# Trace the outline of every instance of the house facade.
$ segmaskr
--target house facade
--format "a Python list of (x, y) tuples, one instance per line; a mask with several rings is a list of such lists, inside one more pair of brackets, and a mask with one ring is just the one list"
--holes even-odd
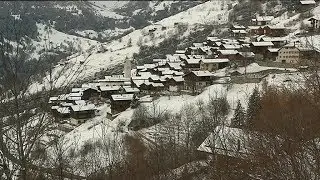
[(308, 56), (309, 55), (312, 53), (312, 49), (306, 48), (299, 45), (293, 44), (289, 44), (279, 49), (278, 55), (276, 59), (276, 62), (287, 63), (293, 64), (306, 65)]
[(211, 72), (216, 70), (221, 69), (228, 66), (230, 62), (230, 60), (228, 59), (201, 59), (200, 62), (200, 70), (203, 71), (207, 71)]
[(213, 78), (213, 74), (208, 71), (192, 71), (190, 72), (184, 76), (185, 83), (184, 86), (186, 90), (189, 90), (193, 92), (193, 93), (202, 91), (206, 86), (211, 85), (212, 80)]
[(320, 31), (320, 16), (315, 16), (311, 18), (307, 21), (310, 21), (311, 25), (310, 30), (313, 31)]

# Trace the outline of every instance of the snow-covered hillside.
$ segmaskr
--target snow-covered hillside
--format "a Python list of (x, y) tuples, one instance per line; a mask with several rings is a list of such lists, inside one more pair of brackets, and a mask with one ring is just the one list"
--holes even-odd
[[(128, 129), (134, 110), (130, 108), (123, 112), (116, 118), (113, 120), (106, 119), (106, 112), (110, 110), (109, 105), (104, 105), (99, 107), (100, 115), (88, 121), (65, 135), (61, 140), (65, 141), (64, 145), (66, 149), (71, 150), (69, 149), (75, 150), (75, 154), (79, 153), (84, 146), (88, 143), (93, 144), (101, 142), (104, 146), (100, 147), (98, 145), (97, 148), (94, 152), (96, 157), (108, 159), (108, 161), (103, 161), (101, 166), (107, 166), (109, 163), (120, 160), (126, 154), (124, 144), (125, 135), (136, 136), (136, 135), (147, 143), (155, 144), (155, 135), (160, 136), (165, 136), (166, 132), (161, 130), (164, 130), (168, 127), (174, 128), (172, 122), (169, 121), (136, 131), (132, 131)], [(175, 96), (163, 96), (151, 102), (142, 103), (151, 108), (155, 105), (157, 109), (165, 110), (173, 114), (179, 113), (184, 106), (190, 104), (194, 104), (201, 100), (203, 103), (208, 102), (210, 97), (226, 97), (228, 102), (231, 106), (231, 110), (227, 118), (225, 123), (229, 124), (239, 99), (244, 108), (247, 108), (247, 103), (252, 92), (255, 87), (262, 89), (263, 83), (258, 83), (234, 84), (232, 86), (220, 84), (217, 84), (207, 87), (205, 91), (196, 96), (185, 95)], [(268, 85), (280, 86), (281, 85), (298, 87), (303, 84), (303, 80), (301, 74), (297, 73), (284, 73), (275, 75), (271, 74), (265, 78)], [(101, 149), (105, 146), (112, 147), (116, 144), (116, 149), (108, 149), (107, 153)], [(186, 132), (181, 132), (180, 136), (182, 136)], [(296, 80), (298, 81), (288, 81), (288, 79)], [(89, 167), (88, 171), (94, 171)]]
[(92, 4), (92, 6), (97, 14), (101, 15), (102, 16), (116, 19), (120, 19), (125, 18), (121, 15), (120, 15), (113, 11), (114, 9), (119, 8), (127, 4), (129, 2), (127, 1), (89, 1), (90, 4)]
[(67, 51), (65, 50), (70, 49), (74, 48), (74, 52), (84, 52), (88, 50), (91, 46), (96, 46), (99, 42), (93, 40), (75, 36), (74, 35), (70, 35), (56, 30), (45, 25), (38, 23), (37, 26), (39, 35), (37, 36), (38, 40), (32, 40), (32, 45), (36, 48), (31, 57), (38, 59), (40, 55), (39, 53), (46, 48), (49, 49), (55, 49), (58, 51)]
[[(185, 32), (184, 35), (188, 34), (195, 26), (199, 24), (218, 23), (222, 24), (227, 22), (228, 13), (230, 12), (227, 7), (226, 1), (222, 0), (218, 0), (216, 1), (209, 1), (172, 16), (164, 19), (152, 25), (146, 27), (142, 29), (136, 30), (129, 34), (121, 38), (121, 40), (116, 40), (106, 43), (96, 46), (95, 50), (91, 53), (84, 53), (74, 58), (70, 59), (68, 63), (69, 68), (58, 66), (52, 71), (55, 72), (60, 73), (62, 69), (66, 70), (57, 80), (56, 86), (58, 87), (66, 85), (71, 82), (88, 77), (93, 76), (95, 73), (114, 65), (124, 62), (125, 57), (132, 58), (133, 53), (139, 53), (139, 40), (144, 45), (157, 45), (165, 39), (168, 38), (177, 33), (177, 26), (174, 25), (175, 22), (183, 22), (189, 26), (189, 31)], [(45, 80), (42, 84), (34, 84), (31, 88), (31, 92), (48, 84)], [(154, 33), (154, 37), (152, 40), (149, 30), (154, 28), (158, 29)], [(161, 27), (166, 27), (166, 29), (162, 31)], [(99, 52), (102, 48), (106, 52)]]

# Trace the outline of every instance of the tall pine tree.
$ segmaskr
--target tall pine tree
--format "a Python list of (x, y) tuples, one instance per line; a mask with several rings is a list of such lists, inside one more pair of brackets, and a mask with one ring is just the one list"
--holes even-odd
[(258, 88), (255, 88), (249, 99), (247, 111), (246, 116), (246, 126), (250, 129), (254, 128), (254, 124), (258, 121), (258, 115), (261, 108), (261, 103), (260, 94)]
[(238, 100), (236, 109), (235, 110), (234, 116), (231, 121), (231, 126), (237, 128), (242, 128), (244, 126), (245, 116), (244, 108), (242, 106), (240, 100)]

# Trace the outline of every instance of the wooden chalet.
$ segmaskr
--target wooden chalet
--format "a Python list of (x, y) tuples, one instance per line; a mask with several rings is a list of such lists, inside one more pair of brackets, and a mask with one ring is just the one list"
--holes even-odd
[(110, 99), (111, 97), (111, 95), (115, 94), (119, 94), (119, 93), (121, 86), (100, 86), (99, 88), (101, 96), (101, 97), (108, 98)]
[(275, 37), (281, 37), (286, 35), (286, 28), (284, 27), (278, 26), (274, 26), (266, 25), (268, 26), (264, 26), (263, 29), (263, 34), (268, 36)]
[(216, 42), (219, 42), (220, 44), (221, 41), (222, 40), (216, 37), (207, 37), (206, 44), (207, 42), (207, 46), (214, 47), (219, 47), (220, 45), (221, 44), (217, 45)]
[(236, 50), (219, 50), (217, 51), (218, 57), (218, 58), (223, 59), (229, 59), (231, 61), (235, 60), (236, 56), (236, 54), (239, 52)]
[(252, 52), (238, 52), (235, 56), (234, 63), (235, 63), (241, 66), (246, 66), (254, 61), (255, 54)]
[(70, 109), (69, 107), (53, 106), (51, 107), (51, 111), (54, 117), (63, 118), (69, 118), (70, 116)]
[(117, 114), (121, 112), (126, 110), (126, 109), (130, 107), (131, 103), (137, 99), (136, 95), (132, 94), (113, 94), (115, 95), (111, 95), (111, 113), (113, 114)]
[(247, 168), (251, 167), (250, 163), (253, 153), (252, 151), (254, 146), (252, 143), (255, 142), (253, 138), (260, 139), (259, 134), (254, 132), (248, 132), (243, 130), (239, 128), (234, 128), (222, 126), (217, 126), (197, 149), (201, 154), (206, 155), (211, 159), (214, 159), (214, 162), (218, 169), (221, 164), (223, 166), (227, 161), (229, 165), (235, 165), (239, 168)]
[(221, 69), (228, 66), (230, 62), (230, 60), (228, 59), (201, 59), (200, 62), (200, 70), (203, 71), (207, 71), (211, 72), (216, 70)]
[(192, 71), (184, 75), (185, 84), (184, 85), (186, 90), (189, 90), (193, 92), (193, 93), (196, 92), (202, 91), (204, 88), (211, 84), (213, 78), (213, 74), (208, 71)]
[(172, 92), (176, 92), (181, 91), (184, 87), (184, 78), (181, 76), (177, 76), (175, 77), (165, 77), (164, 79), (165, 81), (163, 82), (164, 86), (165, 89)]
[(100, 93), (99, 89), (98, 91), (98, 86), (97, 88), (91, 87), (83, 91), (83, 94), (81, 99), (86, 100), (88, 100), (92, 97), (99, 97)]
[(316, 4), (315, 0), (300, 0), (300, 8), (299, 6), (300, 11), (306, 11), (310, 10), (310, 9), (315, 7), (316, 5)]
[(274, 46), (272, 42), (253, 42), (250, 44), (251, 50), (254, 51), (252, 52), (256, 54), (260, 54), (262, 55), (266, 53), (268, 49), (273, 47)]
[(71, 117), (75, 118), (76, 119), (82, 119), (91, 118), (95, 116), (95, 105), (93, 104), (82, 104), (80, 105), (75, 105), (71, 106)]
[(311, 25), (310, 29), (312, 32), (316, 32), (320, 31), (320, 16), (318, 15), (319, 16), (314, 16), (309, 19), (308, 21), (310, 21)]
[(283, 37), (269, 37), (265, 36), (259, 39), (261, 40), (258, 41), (263, 42), (271, 42), (275, 45), (272, 47), (276, 48), (279, 48), (285, 45), (286, 43), (287, 45), (287, 40)]
[(270, 61), (275, 61), (278, 55), (279, 49), (280, 48), (269, 48), (267, 51), (266, 55), (265, 53), (265, 59), (269, 60)]
[(274, 16), (259, 16), (257, 15), (255, 19), (252, 19), (252, 24), (258, 26), (262, 26), (271, 24), (271, 22), (274, 18)]
[(187, 71), (199, 70), (200, 68), (200, 59), (199, 59), (189, 58), (191, 59), (186, 59), (182, 61), (184, 63), (181, 65), (184, 70)]
[[(112, 76), (105, 76), (105, 79), (101, 79), (94, 81), (98, 83), (99, 83), (100, 86), (116, 86), (127, 85), (128, 82), (130, 82), (130, 78), (127, 78), (122, 75), (114, 75)], [(146, 65), (143, 68), (149, 67)], [(151, 65), (155, 66), (154, 64)]]

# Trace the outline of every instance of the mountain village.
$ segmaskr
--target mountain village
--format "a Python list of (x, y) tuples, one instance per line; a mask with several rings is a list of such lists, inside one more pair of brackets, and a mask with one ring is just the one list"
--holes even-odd
[[(127, 58), (124, 63), (123, 74), (107, 76), (103, 79), (97, 79), (90, 83), (83, 84), (79, 87), (72, 88), (70, 94), (63, 94), (49, 98), (49, 103), (53, 114), (57, 117), (62, 120), (58, 122), (60, 129), (69, 132), (87, 119), (94, 117), (98, 106), (103, 102), (109, 104), (110, 108), (107, 114), (107, 118), (112, 119), (116, 118), (119, 114), (130, 107), (134, 108), (140, 103), (149, 102), (160, 95), (199, 94), (210, 85), (220, 83), (226, 84), (235, 82), (240, 83), (259, 82), (270, 73), (281, 73), (305, 70), (312, 67), (310, 61), (310, 57), (320, 55), (320, 51), (308, 44), (286, 38), (288, 30), (284, 27), (275, 26), (270, 22), (275, 18), (272, 16), (267, 16), (257, 15), (255, 19), (252, 19), (251, 26), (246, 27), (240, 24), (233, 24), (229, 29), (229, 34), (228, 38), (220, 38), (213, 36), (209, 36), (205, 42), (192, 43), (193, 45), (185, 49), (177, 49), (174, 54), (167, 54), (165, 59), (153, 59), (153, 63), (133, 67), (132, 62)], [(308, 33), (320, 32), (320, 17), (314, 16), (308, 20), (310, 23), (308, 27)], [(312, 7), (315, 3), (314, 1), (301, 1), (301, 6), (307, 10)], [(261, 62), (275, 67), (259, 70), (259, 65), (255, 62)], [(239, 68), (249, 66), (247, 65), (256, 66), (256, 71), (239, 70)], [(148, 31), (151, 34), (160, 29), (156, 27)]]
[[(120, 5), (128, 9), (119, 8), (117, 13), (102, 8), (107, 2), (97, 5), (84, 4), (87, 9), (79, 10), (70, 1), (70, 8), (80, 17), (89, 12), (90, 7), (98, 8), (91, 17), (101, 13), (108, 17), (115, 14), (117, 18), (106, 20), (101, 29), (73, 28), (69, 31), (62, 20), (59, 25), (65, 32), (56, 30), (54, 23), (35, 22), (35, 26), (43, 39), (33, 42), (39, 46), (37, 50), (45, 53), (32, 56), (47, 60), (45, 69), (32, 77), (27, 87), (22, 88), (20, 96), (16, 82), (11, 83), (11, 70), (4, 73), (9, 92), (3, 92), (2, 107), (3, 114), (0, 132), (4, 134), (0, 143), (7, 142), (5, 148), (0, 149), (0, 154), (8, 157), (8, 165), (19, 165), (16, 177), (28, 177), (74, 179), (199, 179), (269, 179), (300, 179), (320, 179), (319, 150), (320, 134), (318, 121), (319, 109), (319, 93), (320, 21), (320, 0), (296, 0), (294, 10), (290, 10), (290, 3), (284, 5), (282, 0), (274, 2), (277, 14), (267, 13), (271, 2), (265, 1), (258, 2), (262, 10), (247, 14), (240, 10), (246, 5), (257, 3), (251, 0), (205, 1), (175, 13), (175, 5), (144, 3), (141, 8)], [(149, 15), (143, 13), (144, 5), (148, 5), (148, 13), (153, 6), (161, 12), (173, 11), (171, 16), (151, 20), (149, 25), (119, 28), (115, 26), (130, 20), (132, 24)], [(78, 49), (69, 54), (65, 48), (60, 50), (66, 54), (53, 60), (54, 51), (39, 48), (43, 40), (52, 44), (53, 49), (59, 49), (66, 41), (73, 50), (72, 41), (79, 40)], [(127, 32), (104, 41), (99, 38), (107, 30), (111, 32)], [(162, 47), (175, 40), (182, 43), (175, 43), (173, 48)], [(6, 168), (5, 160), (0, 159), (0, 170)], [(17, 72), (15, 78), (26, 75), (27, 71)], [(127, 11), (129, 20), (120, 18)], [(19, 148), (8, 153), (16, 143)], [(20, 98), (28, 103), (19, 104)], [(17, 79), (19, 83), (24, 86), (23, 80)], [(28, 98), (37, 100), (31, 103)], [(29, 142), (27, 138), (35, 136)], [(244, 22), (247, 17), (251, 21)], [(53, 37), (48, 36), (50, 30)], [(21, 123), (25, 123), (26, 131)], [(143, 16), (136, 16), (140, 12)]]

